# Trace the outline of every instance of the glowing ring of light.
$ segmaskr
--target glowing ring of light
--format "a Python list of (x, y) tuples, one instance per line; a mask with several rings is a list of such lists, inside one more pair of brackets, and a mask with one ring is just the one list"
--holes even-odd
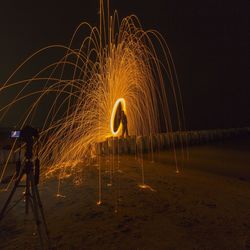
[(121, 123), (120, 123), (118, 128), (115, 132), (114, 129), (114, 121), (117, 109), (119, 104), (121, 103), (122, 109), (124, 111), (126, 111), (126, 107), (125, 100), (124, 98), (121, 98), (117, 99), (113, 107), (112, 113), (111, 115), (110, 124), (111, 132), (113, 136), (117, 136), (119, 133), (121, 129)]

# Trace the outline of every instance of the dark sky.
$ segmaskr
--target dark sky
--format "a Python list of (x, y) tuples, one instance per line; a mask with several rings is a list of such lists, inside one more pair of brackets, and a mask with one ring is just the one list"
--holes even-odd
[[(171, 50), (176, 66), (180, 82), (183, 98), (187, 125), (187, 129), (196, 129), (226, 127), (237, 127), (250, 125), (250, 94), (249, 67), (248, 58), (250, 54), (249, 49), (249, 1), (208, 0), (204, 1), (196, 1), (156, 0), (152, 1), (144, 0), (111, 0), (111, 9), (117, 9), (121, 18), (130, 14), (136, 14), (145, 29), (154, 28), (161, 32), (166, 39)], [(0, 26), (1, 31), (0, 48), (0, 82), (5, 81), (15, 68), (28, 56), (40, 48), (52, 44), (67, 44), (78, 24), (83, 21), (87, 21), (92, 24), (98, 24), (98, 12), (99, 0), (46, 1), (2, 1), (1, 5)]]

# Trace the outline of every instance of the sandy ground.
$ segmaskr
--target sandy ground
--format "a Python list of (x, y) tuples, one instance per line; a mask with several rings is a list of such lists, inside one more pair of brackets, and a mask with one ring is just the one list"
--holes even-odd
[[(82, 177), (84, 182), (77, 186), (73, 185), (71, 179), (64, 180), (60, 193), (66, 197), (56, 197), (57, 189), (57, 180), (51, 180), (39, 186), (49, 228), (53, 249), (146, 249), (150, 250), (165, 249), (250, 249), (250, 139), (193, 147), (189, 148), (189, 159), (179, 163), (181, 169), (179, 174), (175, 174), (175, 164), (173, 156), (170, 152), (162, 152), (155, 154), (154, 161), (149, 158), (143, 161), (145, 176), (145, 183), (152, 188), (142, 189), (138, 185), (142, 183), (141, 166), (134, 156), (123, 156), (114, 160), (106, 158), (101, 159), (102, 192), (102, 203), (99, 207), (96, 203), (98, 199), (98, 166), (87, 166)], [(0, 249), (39, 249), (39, 243), (34, 222), (31, 215), (24, 215), (24, 202), (20, 202), (0, 223)], [(3, 192), (0, 197), (1, 206), (9, 193)], [(19, 189), (14, 199), (20, 197), (22, 190)], [(114, 169), (111, 176), (109, 169)]]

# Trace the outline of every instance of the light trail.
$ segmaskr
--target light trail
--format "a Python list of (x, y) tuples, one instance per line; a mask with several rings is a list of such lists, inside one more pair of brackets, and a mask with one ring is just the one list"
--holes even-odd
[[(183, 130), (183, 108), (175, 68), (170, 51), (164, 39), (157, 30), (144, 31), (136, 15), (127, 16), (120, 21), (116, 10), (113, 15), (106, 15), (103, 0), (100, 0), (100, 27), (93, 27), (85, 22), (80, 24), (75, 31), (69, 45), (51, 45), (34, 53), (20, 65), (0, 88), (0, 95), (4, 95), (5, 91), (13, 91), (17, 94), (0, 108), (1, 121), (7, 119), (9, 112), (19, 106), (23, 100), (27, 100), (31, 103), (22, 115), (17, 126), (21, 128), (27, 123), (31, 124), (40, 117), (41, 107), (45, 107), (44, 112), (46, 113), (41, 130), (40, 147), (39, 157), (41, 161), (43, 177), (58, 176), (59, 180), (78, 173), (91, 159), (91, 151), (94, 145), (105, 140), (110, 137), (119, 136), (121, 132), (121, 124), (115, 132), (114, 123), (117, 108), (120, 103), (127, 114), (129, 132), (133, 135), (153, 135), (162, 131), (173, 131), (172, 120), (174, 116), (179, 130)], [(26, 65), (39, 61), (40, 56), (53, 54), (53, 50), (59, 50), (63, 53), (61, 58), (40, 69), (37, 73), (28, 79), (15, 81)], [(0, 175), (0, 181), (4, 178), (8, 162), (7, 161)], [(89, 35), (82, 38), (81, 34), (88, 31)], [(16, 140), (12, 147), (12, 152), (16, 149)], [(76, 46), (80, 39), (82, 44)], [(172, 99), (171, 104), (168, 97)]]
[(118, 106), (120, 105), (118, 104), (121, 104), (122, 110), (126, 112), (126, 103), (124, 99), (125, 98), (119, 98), (115, 103), (113, 107), (110, 121), (110, 128), (113, 136), (117, 136), (121, 134), (121, 124), (119, 124), (117, 129), (115, 132), (114, 126), (115, 118)]

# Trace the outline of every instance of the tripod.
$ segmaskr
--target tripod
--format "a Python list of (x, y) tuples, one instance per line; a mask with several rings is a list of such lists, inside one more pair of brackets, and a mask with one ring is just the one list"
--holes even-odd
[[(17, 163), (17, 167), (16, 180), (14, 185), (9, 196), (2, 209), (0, 215), (0, 221), (2, 220), (5, 214), (6, 214), (23, 199), (23, 195), (17, 202), (15, 202), (13, 206), (7, 209), (12, 199), (15, 192), (18, 187), (25, 187), (25, 191), (24, 195), (25, 201), (25, 213), (28, 214), (29, 212), (29, 208), (31, 207), (34, 217), (35, 222), (37, 227), (39, 238), (42, 249), (50, 249), (50, 243), (49, 234), (46, 222), (42, 204), (37, 186), (39, 181), (39, 161), (36, 157), (35, 166), (35, 175), (34, 172), (34, 165), (31, 159), (33, 155), (26, 152), (26, 158), (23, 169), (20, 174), (21, 161), (20, 163), (20, 151), (19, 153), (19, 160)], [(22, 181), (23, 176), (27, 176), (26, 177), (25, 185), (20, 185), (21, 179)], [(21, 147), (20, 150), (21, 152)]]

